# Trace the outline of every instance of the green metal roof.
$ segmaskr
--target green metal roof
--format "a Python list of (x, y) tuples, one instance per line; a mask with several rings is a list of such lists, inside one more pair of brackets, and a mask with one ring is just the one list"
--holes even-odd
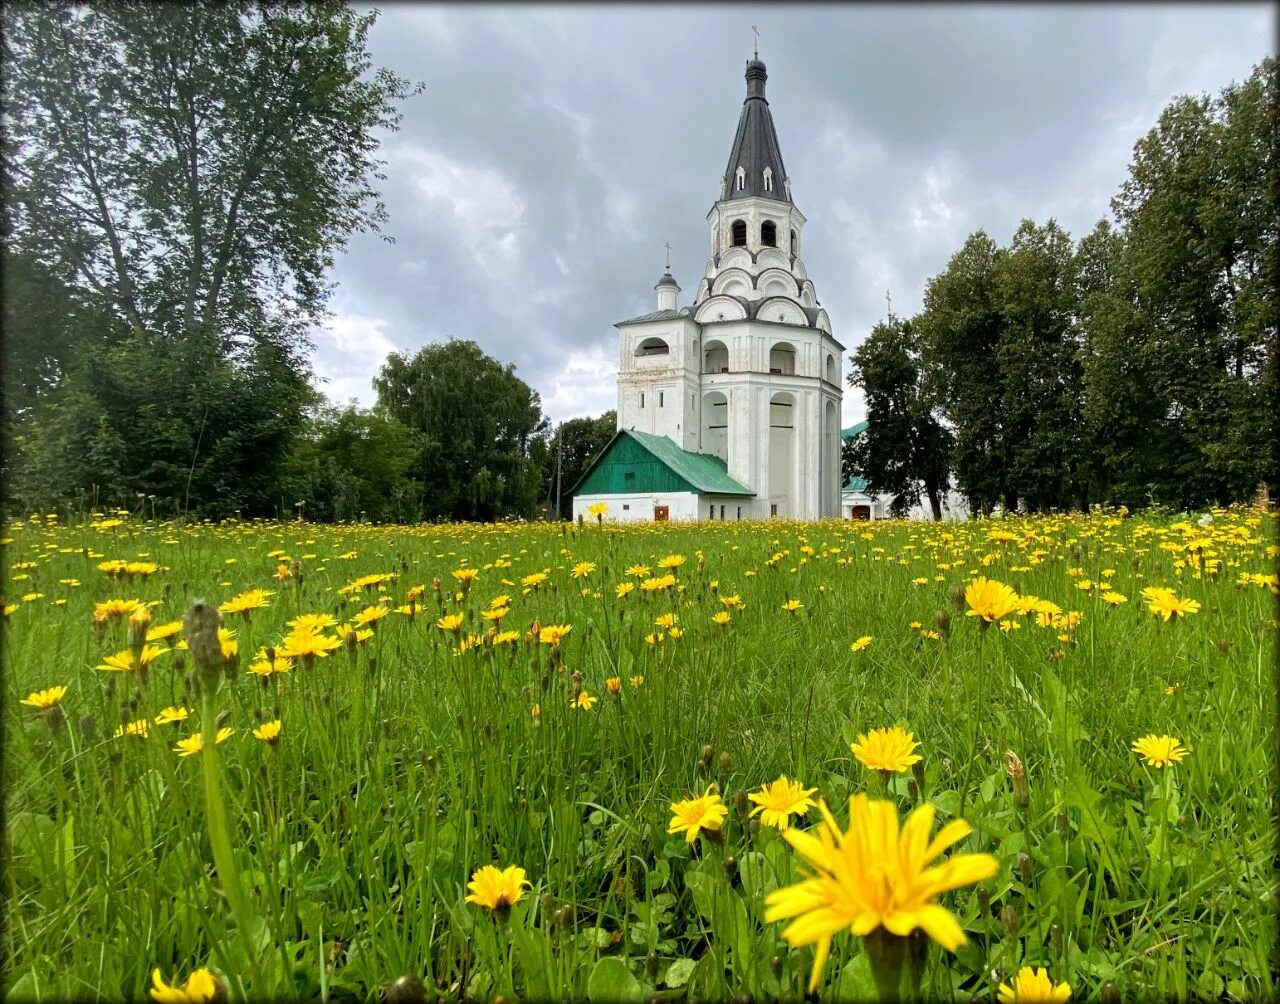
[(701, 494), (755, 496), (753, 492), (729, 476), (724, 461), (713, 455), (693, 453), (680, 448), (670, 438), (625, 429), (619, 431), (589, 467), (569, 494), (618, 494), (672, 491), (690, 491)]

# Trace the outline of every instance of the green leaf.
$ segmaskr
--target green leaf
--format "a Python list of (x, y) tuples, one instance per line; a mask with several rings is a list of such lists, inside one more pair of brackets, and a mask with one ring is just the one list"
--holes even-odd
[(673, 989), (683, 987), (693, 974), (696, 964), (691, 958), (679, 958), (672, 962), (667, 971), (664, 981), (665, 985)]
[(839, 1000), (875, 1000), (879, 995), (871, 968), (869, 955), (862, 952), (845, 965), (840, 973), (835, 998)]
[(630, 971), (625, 961), (615, 956), (599, 959), (589, 976), (587, 992), (589, 1000), (593, 1002), (640, 1002), (643, 998), (643, 988), (639, 981)]

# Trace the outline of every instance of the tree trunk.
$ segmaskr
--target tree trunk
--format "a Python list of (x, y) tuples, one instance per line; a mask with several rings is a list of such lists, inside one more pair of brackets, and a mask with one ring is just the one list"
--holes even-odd
[(942, 515), (940, 494), (937, 485), (932, 483), (926, 483), (926, 492), (932, 515), (934, 521), (939, 523), (942, 519)]

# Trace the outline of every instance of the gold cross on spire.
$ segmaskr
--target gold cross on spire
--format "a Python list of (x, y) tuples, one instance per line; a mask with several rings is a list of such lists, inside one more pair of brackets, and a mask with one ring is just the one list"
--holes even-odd
[(754, 58), (758, 59), (758, 50), (759, 32), (757, 26), (752, 25), (752, 30), (755, 36), (754, 45)]

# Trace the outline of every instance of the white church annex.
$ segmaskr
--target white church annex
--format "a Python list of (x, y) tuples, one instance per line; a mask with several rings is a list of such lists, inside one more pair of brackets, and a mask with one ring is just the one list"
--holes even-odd
[(586, 517), (588, 505), (604, 501), (611, 520), (630, 521), (673, 519), (821, 518), (841, 516), (841, 343), (836, 340), (801, 260), (805, 217), (794, 204), (765, 90), (766, 68), (757, 56), (746, 63), (747, 92), (718, 198), (709, 213), (709, 260), (691, 306), (677, 307), (680, 288), (668, 267), (656, 285), (657, 311), (619, 323), (618, 431), (573, 489), (573, 514)]

